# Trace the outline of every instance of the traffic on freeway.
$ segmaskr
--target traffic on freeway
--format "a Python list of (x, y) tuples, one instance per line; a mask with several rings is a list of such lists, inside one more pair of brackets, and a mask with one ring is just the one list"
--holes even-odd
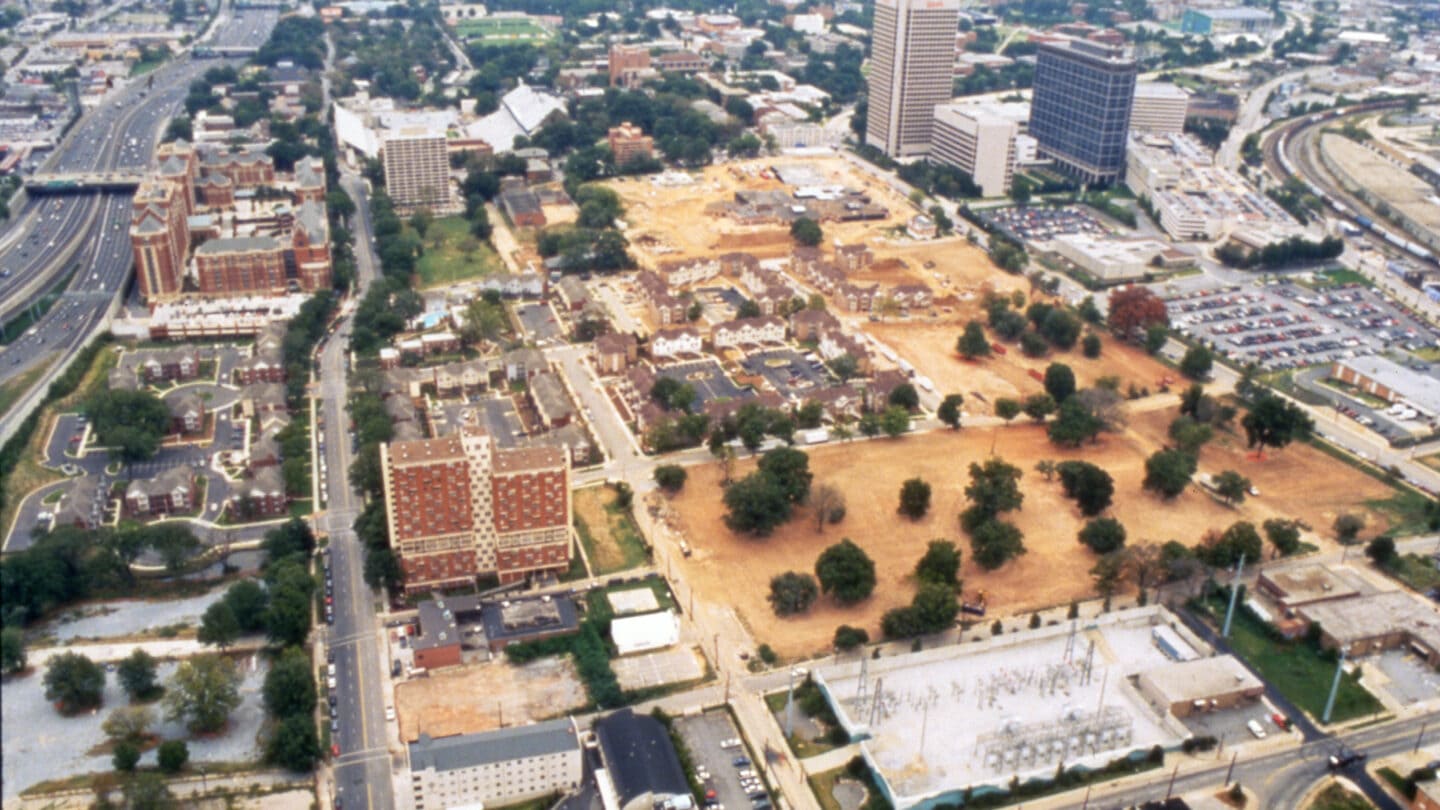
[[(56, 353), (73, 349), (89, 339), (117, 294), (123, 294), (132, 263), (128, 229), (130, 202), (129, 194), (106, 193), (31, 199), (16, 216), (17, 233), (7, 234), (8, 246), (0, 260), (0, 318), (8, 322), (67, 275), (72, 277), (61, 300), (37, 323), (0, 351), (0, 383), (24, 372)], [(56, 173), (143, 171), (149, 164), (155, 142), (185, 96), (189, 83), (223, 60), (199, 60), (184, 56), (152, 73), (153, 80), (131, 84), (84, 116), (41, 170)], [(208, 45), (257, 47), (266, 40), (278, 17), (274, 9), (248, 9), (222, 14)]]

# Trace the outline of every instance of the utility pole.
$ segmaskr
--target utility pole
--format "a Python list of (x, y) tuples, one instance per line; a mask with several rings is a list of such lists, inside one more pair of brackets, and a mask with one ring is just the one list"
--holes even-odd
[(793, 724), (794, 702), (793, 694), (794, 690), (794, 679), (795, 669), (791, 667), (788, 675), (787, 696), (785, 718), (785, 739), (789, 741), (793, 731)]
[(1237, 602), (1240, 585), (1240, 578), (1246, 556), (1242, 553), (1236, 565), (1235, 574), (1232, 584), (1232, 590), (1222, 632), (1222, 638), (1228, 638), (1230, 631)]
[(1417, 753), (1422, 742), (1424, 734), (1428, 726), (1428, 721), (1422, 724), (1422, 725), (1417, 737), (1412, 753)]
[(1177, 763), (1172, 773), (1172, 775), (1168, 783), (1165, 798), (1167, 802), (1173, 796), (1173, 789), (1176, 779), (1178, 776), (1179, 764)]
[(1322, 718), (1322, 723), (1328, 724), (1330, 722), (1334, 704), (1340, 683), (1346, 656), (1342, 653), (1337, 663), (1336, 668)]
[(1226, 776), (1223, 785), (1230, 785), (1235, 765), (1238, 759), (1238, 750), (1232, 755), (1232, 761), (1228, 767)]

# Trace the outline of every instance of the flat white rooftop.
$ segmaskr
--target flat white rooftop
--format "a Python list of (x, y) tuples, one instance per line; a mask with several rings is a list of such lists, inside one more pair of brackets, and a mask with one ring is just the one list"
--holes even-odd
[[(1011, 777), (1052, 776), (1058, 765), (1097, 767), (1133, 751), (1177, 744), (1189, 733), (1176, 719), (1156, 713), (1128, 680), (1131, 675), (1171, 663), (1150, 638), (1156, 624), (1171, 625), (1175, 617), (1154, 605), (1079, 622), (1033, 630), (911, 654), (818, 667), (814, 675), (830, 695), (840, 721), (853, 734), (870, 735), (861, 745), (886, 781), (899, 809), (967, 788), (1009, 783)], [(1206, 647), (1181, 628), (1179, 632), (1199, 650)]]

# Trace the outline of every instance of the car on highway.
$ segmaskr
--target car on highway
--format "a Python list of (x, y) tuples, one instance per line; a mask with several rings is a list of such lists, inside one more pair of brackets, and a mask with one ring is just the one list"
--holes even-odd
[(1336, 752), (1330, 755), (1327, 760), (1327, 766), (1332, 771), (1342, 770), (1353, 764), (1362, 763), (1366, 760), (1367, 755), (1342, 745)]

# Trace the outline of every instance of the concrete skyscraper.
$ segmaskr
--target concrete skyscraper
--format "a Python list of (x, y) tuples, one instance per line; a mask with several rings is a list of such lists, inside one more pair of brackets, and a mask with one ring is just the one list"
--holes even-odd
[(1038, 49), (1029, 132), (1038, 141), (1040, 156), (1054, 159), (1057, 169), (1087, 184), (1108, 184), (1117, 181), (1124, 173), (1126, 147), (1137, 74), (1136, 62), (1121, 48), (1084, 40), (1042, 43)]
[(872, 38), (872, 62), (868, 80), (868, 102), (866, 142), (892, 157), (922, 156), (928, 154), (935, 107), (952, 99), (960, 0), (876, 0)]

